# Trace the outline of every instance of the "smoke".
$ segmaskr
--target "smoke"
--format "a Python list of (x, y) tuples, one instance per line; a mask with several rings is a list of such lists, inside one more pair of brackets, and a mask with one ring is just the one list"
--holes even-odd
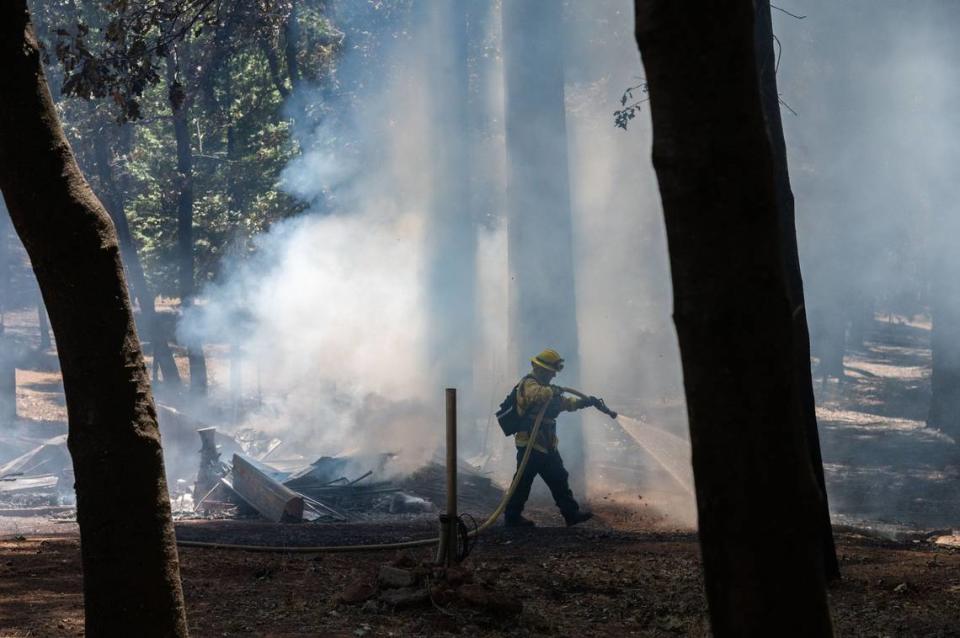
[[(952, 3), (842, 2), (804, 2), (801, 20), (774, 11), (774, 25), (781, 51), (778, 79), (797, 214), (798, 235), (817, 380), (819, 413), (831, 506), (836, 513), (933, 525), (956, 516), (956, 508), (944, 508), (945, 482), (919, 476), (941, 476), (954, 446), (924, 426), (930, 404), (930, 312), (959, 308), (956, 284), (960, 255), (952, 245), (958, 229), (956, 181), (954, 177), (957, 87), (951, 76), (957, 54), (954, 33), (958, 15)], [(827, 373), (846, 377), (843, 384), (821, 379)], [(797, 14), (800, 5), (782, 7)], [(890, 324), (876, 318), (894, 316)]]
[[(450, 26), (452, 7), (423, 2), (403, 14), (378, 12), (372, 3), (347, 3), (349, 15), (331, 16), (345, 34), (344, 56), (330, 85), (301, 88), (289, 103), (302, 153), (283, 173), (283, 188), (313, 206), (303, 216), (278, 224), (257, 240), (254, 257), (227, 265), (220, 280), (203, 291), (204, 302), (189, 310), (180, 326), (181, 336), (231, 344), (243, 353), (245, 370), (255, 370), (263, 403), (243, 415), (241, 425), (273, 432), (302, 455), (398, 453), (407, 470), (433, 455), (442, 443), (442, 388), (456, 384), (461, 396), (461, 449), (509, 477), (512, 467), (511, 444), (491, 422), (491, 412), (516, 381), (508, 347), (508, 269), (505, 206), (506, 185), (503, 68), (498, 3), (469, 3), (465, 36)], [(535, 179), (544, 184), (570, 179), (577, 306), (568, 309), (579, 330), (581, 381), (619, 410), (675, 431), (683, 416), (678, 358), (670, 319), (668, 271), (656, 184), (648, 156), (650, 129), (644, 115), (625, 133), (614, 128), (612, 114), (624, 89), (637, 83), (641, 68), (631, 30), (632, 6), (627, 0), (573, 3), (566, 8), (566, 96), (569, 166), (565, 172), (550, 164), (535, 168)], [(590, 415), (586, 420), (588, 465), (623, 462), (608, 429)], [(639, 452), (624, 462), (637, 467), (657, 462)], [(457, 77), (457, 55), (466, 55), (469, 78)], [(461, 170), (470, 174), (465, 191), (450, 186)], [(515, 114), (535, 124), (538, 112)], [(449, 40), (467, 36), (467, 47)]]

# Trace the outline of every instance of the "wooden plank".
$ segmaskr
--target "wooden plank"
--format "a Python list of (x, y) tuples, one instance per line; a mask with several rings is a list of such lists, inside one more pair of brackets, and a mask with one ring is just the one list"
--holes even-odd
[(59, 479), (56, 475), (51, 474), (43, 475), (15, 477), (0, 479), (0, 493), (11, 493), (36, 491), (43, 492), (56, 490)]
[(233, 460), (233, 488), (241, 498), (260, 513), (263, 517), (275, 522), (302, 522), (304, 502), (302, 497), (264, 473), (243, 456), (234, 453)]

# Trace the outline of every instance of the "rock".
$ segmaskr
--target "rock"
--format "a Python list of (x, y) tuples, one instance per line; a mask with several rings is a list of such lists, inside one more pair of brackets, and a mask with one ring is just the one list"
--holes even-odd
[(403, 588), (389, 589), (382, 592), (379, 599), (384, 603), (396, 608), (403, 608), (419, 606), (426, 603), (430, 600), (429, 593), (426, 589), (420, 589), (409, 587)]
[(493, 613), (509, 615), (516, 615), (523, 611), (522, 602), (511, 596), (489, 589), (479, 584), (465, 584), (456, 590), (460, 599), (468, 605)]
[(683, 619), (675, 615), (670, 614), (658, 617), (657, 620), (657, 625), (660, 629), (671, 632), (680, 632), (685, 626)]
[(380, 567), (378, 581), (382, 588), (400, 588), (409, 587), (415, 584), (416, 580), (414, 573), (408, 570), (385, 565)]
[(358, 579), (350, 584), (338, 597), (338, 601), (348, 604), (356, 604), (367, 600), (373, 597), (376, 592), (375, 586), (368, 579)]
[(446, 583), (441, 581), (434, 585), (430, 589), (430, 596), (436, 604), (442, 607), (453, 603), (458, 600), (457, 592)]
[(442, 576), (451, 587), (458, 587), (461, 585), (475, 582), (471, 571), (460, 566), (454, 566), (445, 569)]
[(401, 492), (393, 495), (389, 505), (389, 511), (391, 514), (406, 513), (427, 513), (435, 511), (435, 507), (433, 503), (423, 498), (407, 494)]
[(393, 567), (404, 568), (413, 568), (418, 566), (419, 562), (414, 554), (409, 549), (398, 553), (391, 564)]
[(556, 633), (558, 629), (558, 625), (555, 620), (537, 612), (529, 609), (524, 609), (520, 619), (522, 624), (530, 629), (539, 633), (547, 633), (549, 634)]

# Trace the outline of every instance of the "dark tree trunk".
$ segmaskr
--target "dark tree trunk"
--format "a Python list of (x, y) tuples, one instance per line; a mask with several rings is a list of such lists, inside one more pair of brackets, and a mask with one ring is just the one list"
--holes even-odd
[(840, 573), (834, 543), (823, 468), (811, 371), (810, 342), (796, 232), (794, 199), (790, 183), (785, 142), (782, 124), (776, 74), (776, 57), (774, 52), (771, 10), (769, 0), (755, 0), (756, 17), (755, 42), (762, 105), (773, 155), (776, 200), (781, 222), (781, 237), (785, 266), (786, 280), (794, 327), (795, 364), (795, 381), (805, 425), (812, 466), (822, 497), (821, 519), (826, 578), (832, 580), (840, 577)]
[(941, 262), (935, 270), (935, 278), (931, 298), (932, 329), (931, 342), (932, 359), (931, 396), (927, 424), (944, 432), (960, 442), (960, 285), (954, 280), (938, 273), (948, 272)]
[(294, 3), (287, 19), (284, 23), (284, 53), (287, 69), (291, 84), (292, 90), (296, 91), (299, 86), (301, 79), (297, 54), (300, 35), (300, 29), (296, 3)]
[(58, 347), (69, 421), (68, 444), (75, 470), (87, 636), (187, 636), (187, 631), (174, 536), (155, 409), (130, 306), (116, 235), (109, 216), (84, 180), (61, 129), (45, 79), (38, 48), (24, 0), (0, 3), (0, 53), (5, 82), (0, 97), (0, 185), (14, 225), (28, 252), (46, 304)]
[(5, 424), (13, 423), (17, 418), (16, 375), (16, 364), (14, 343), (10, 337), (6, 335), (5, 316), (0, 310), (0, 423)]
[(276, 51), (273, 46), (273, 42), (264, 38), (261, 42), (261, 48), (266, 58), (271, 79), (282, 98), (289, 97), (290, 92), (285, 83), (280, 67), (280, 63)]
[(706, 589), (714, 636), (829, 636), (832, 632), (825, 590), (822, 497), (811, 465), (801, 393), (797, 382), (796, 339), (774, 174), (774, 160), (764, 121), (754, 49), (754, 6), (749, 0), (701, 5), (693, 12), (688, 5), (670, 0), (636, 0), (636, 34), (647, 75), (654, 134), (653, 153), (665, 216), (674, 293), (674, 317), (680, 345), (690, 427)]
[[(184, 311), (192, 305), (195, 292), (194, 279), (193, 214), (194, 202), (192, 156), (186, 98), (183, 85), (177, 79), (176, 63), (172, 57), (167, 59), (167, 77), (169, 96), (173, 119), (177, 153), (178, 192), (177, 219), (178, 241), (178, 271), (180, 287), (181, 307)], [(195, 394), (205, 394), (207, 389), (207, 371), (201, 343), (187, 343), (187, 347), (190, 376), (190, 390)]]
[[(15, 345), (10, 337), (6, 335), (5, 316), (11, 293), (11, 268), (12, 264), (11, 245), (9, 235), (12, 230), (7, 219), (2, 219), (0, 223), (0, 423), (7, 424), (14, 422), (17, 416), (16, 399), (16, 376)], [(6, 218), (6, 209), (0, 197), (0, 210)]]
[[(179, 388), (181, 384), (181, 378), (170, 347), (161, 329), (156, 315), (155, 298), (148, 285), (126, 215), (122, 190), (119, 185), (111, 163), (110, 145), (106, 128), (107, 124), (94, 135), (94, 157), (100, 188), (99, 198), (110, 215), (116, 229), (122, 258), (131, 281), (131, 291), (138, 301), (155, 360), (162, 374), (164, 383)], [(131, 134), (130, 130), (124, 130), (119, 133), (126, 136)]]
[[(511, 361), (527, 370), (529, 358), (546, 347), (557, 349), (568, 361), (559, 383), (576, 387), (579, 383), (579, 348), (573, 254), (573, 246), (562, 50), (556, 43), (565, 41), (560, 6), (552, 0), (503, 0), (502, 9), (503, 53), (505, 76), (505, 113), (507, 164), (508, 261), (511, 275), (509, 300)], [(583, 433), (578, 418), (567, 415), (562, 437), (562, 448), (575, 485), (584, 486)]]
[(42, 297), (37, 302), (38, 327), (40, 340), (39, 342), (41, 350), (48, 350), (52, 345), (49, 332), (49, 321)]
[(848, 347), (855, 350), (860, 350), (864, 348), (874, 322), (874, 301), (871, 295), (862, 292), (854, 294), (854, 299), (852, 304), (850, 322), (850, 330), (847, 342)]

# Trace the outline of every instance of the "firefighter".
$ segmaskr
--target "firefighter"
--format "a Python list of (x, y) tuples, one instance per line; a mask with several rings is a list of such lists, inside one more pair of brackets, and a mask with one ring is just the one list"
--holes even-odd
[[(515, 434), (518, 469), (528, 445), (534, 445), (525, 471), (505, 509), (505, 526), (510, 527), (534, 527), (535, 523), (521, 515), (534, 479), (539, 474), (549, 488), (556, 504), (569, 527), (593, 518), (591, 513), (581, 511), (569, 486), (568, 475), (558, 449), (558, 439), (556, 435), (556, 419), (560, 412), (566, 411), (570, 412), (595, 405), (593, 398), (581, 399), (563, 396), (559, 388), (550, 383), (564, 367), (564, 360), (555, 350), (547, 349), (531, 359), (532, 371), (519, 382), (516, 392), (516, 404), (518, 412), (526, 421), (526, 427)], [(536, 441), (530, 441), (530, 433), (537, 415), (545, 403), (548, 404)]]

